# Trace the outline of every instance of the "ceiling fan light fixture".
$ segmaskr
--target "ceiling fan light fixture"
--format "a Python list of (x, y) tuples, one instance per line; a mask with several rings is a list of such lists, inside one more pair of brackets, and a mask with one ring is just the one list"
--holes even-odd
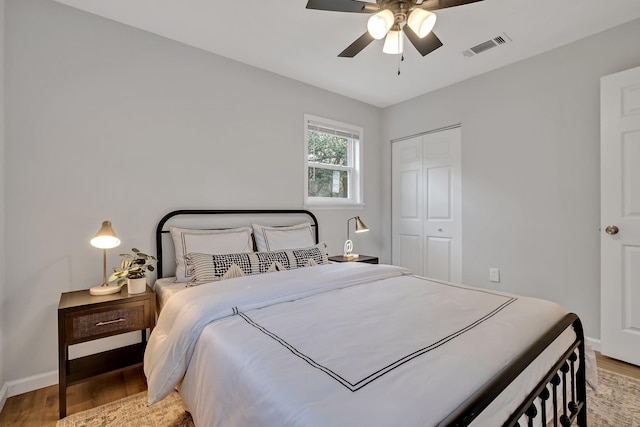
[(407, 25), (415, 32), (418, 37), (422, 38), (429, 34), (432, 30), (435, 25), (437, 19), (436, 15), (426, 10), (419, 8), (415, 8), (409, 15), (407, 21)]
[(402, 54), (404, 49), (404, 39), (401, 31), (398, 25), (394, 25), (393, 27), (387, 34), (383, 48), (383, 52), (387, 54)]
[(375, 39), (379, 40), (385, 37), (394, 24), (395, 19), (393, 13), (389, 9), (385, 9), (369, 17), (367, 25), (367, 29), (370, 35)]

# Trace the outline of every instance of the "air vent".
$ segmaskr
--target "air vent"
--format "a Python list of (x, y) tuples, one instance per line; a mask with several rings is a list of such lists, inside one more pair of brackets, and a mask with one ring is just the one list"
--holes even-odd
[(462, 52), (464, 57), (472, 57), (488, 50), (507, 43), (512, 40), (504, 33), (501, 35), (472, 47)]

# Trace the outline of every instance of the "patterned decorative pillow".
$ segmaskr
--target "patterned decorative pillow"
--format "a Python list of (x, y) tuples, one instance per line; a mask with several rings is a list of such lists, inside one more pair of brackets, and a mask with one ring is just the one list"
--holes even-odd
[(273, 262), (267, 271), (267, 273), (286, 270), (286, 269), (280, 262), (276, 261), (274, 262)]
[(244, 277), (245, 275), (243, 271), (238, 265), (234, 264), (232, 264), (230, 268), (224, 274), (221, 279), (223, 280), (240, 277)]
[(280, 251), (241, 253), (218, 255), (191, 253), (185, 256), (192, 283), (197, 284), (205, 283), (243, 275), (251, 275), (283, 270), (293, 269), (329, 263), (326, 248), (325, 242), (306, 248), (295, 249)]

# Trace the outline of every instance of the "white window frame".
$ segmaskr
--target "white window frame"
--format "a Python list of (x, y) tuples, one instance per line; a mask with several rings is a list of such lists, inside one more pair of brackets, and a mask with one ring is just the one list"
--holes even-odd
[[(364, 131), (362, 127), (349, 124), (304, 113), (304, 205), (316, 207), (329, 207), (364, 206), (363, 195), (363, 182), (362, 175), (363, 169), (362, 164)], [(308, 136), (310, 126), (317, 126), (357, 136), (357, 138), (349, 138), (350, 142), (348, 152), (348, 166), (332, 165), (328, 167), (308, 161), (309, 153)], [(333, 170), (344, 170), (350, 172), (348, 198), (330, 197), (310, 197), (308, 190), (309, 181), (308, 176), (310, 164), (319, 169), (325, 168)]]

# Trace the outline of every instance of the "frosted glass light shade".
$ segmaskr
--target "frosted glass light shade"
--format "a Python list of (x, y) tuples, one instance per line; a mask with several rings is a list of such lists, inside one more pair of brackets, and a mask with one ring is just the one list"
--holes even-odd
[(393, 29), (387, 33), (387, 34), (383, 48), (383, 52), (389, 54), (399, 54), (403, 53), (404, 47), (404, 39), (401, 32), (398, 27), (398, 29)]
[(437, 19), (436, 15), (430, 12), (420, 8), (415, 8), (410, 14), (407, 21), (407, 25), (421, 38), (422, 38), (429, 34), (432, 30), (435, 24)]
[(395, 19), (393, 14), (390, 10), (386, 9), (371, 16), (368, 21), (367, 25), (367, 29), (370, 35), (375, 39), (383, 39), (389, 30), (393, 25)]
[(120, 239), (116, 235), (111, 226), (110, 221), (103, 221), (102, 225), (100, 229), (95, 236), (91, 239), (90, 243), (93, 247), (104, 249), (108, 249), (116, 247), (120, 245)]

